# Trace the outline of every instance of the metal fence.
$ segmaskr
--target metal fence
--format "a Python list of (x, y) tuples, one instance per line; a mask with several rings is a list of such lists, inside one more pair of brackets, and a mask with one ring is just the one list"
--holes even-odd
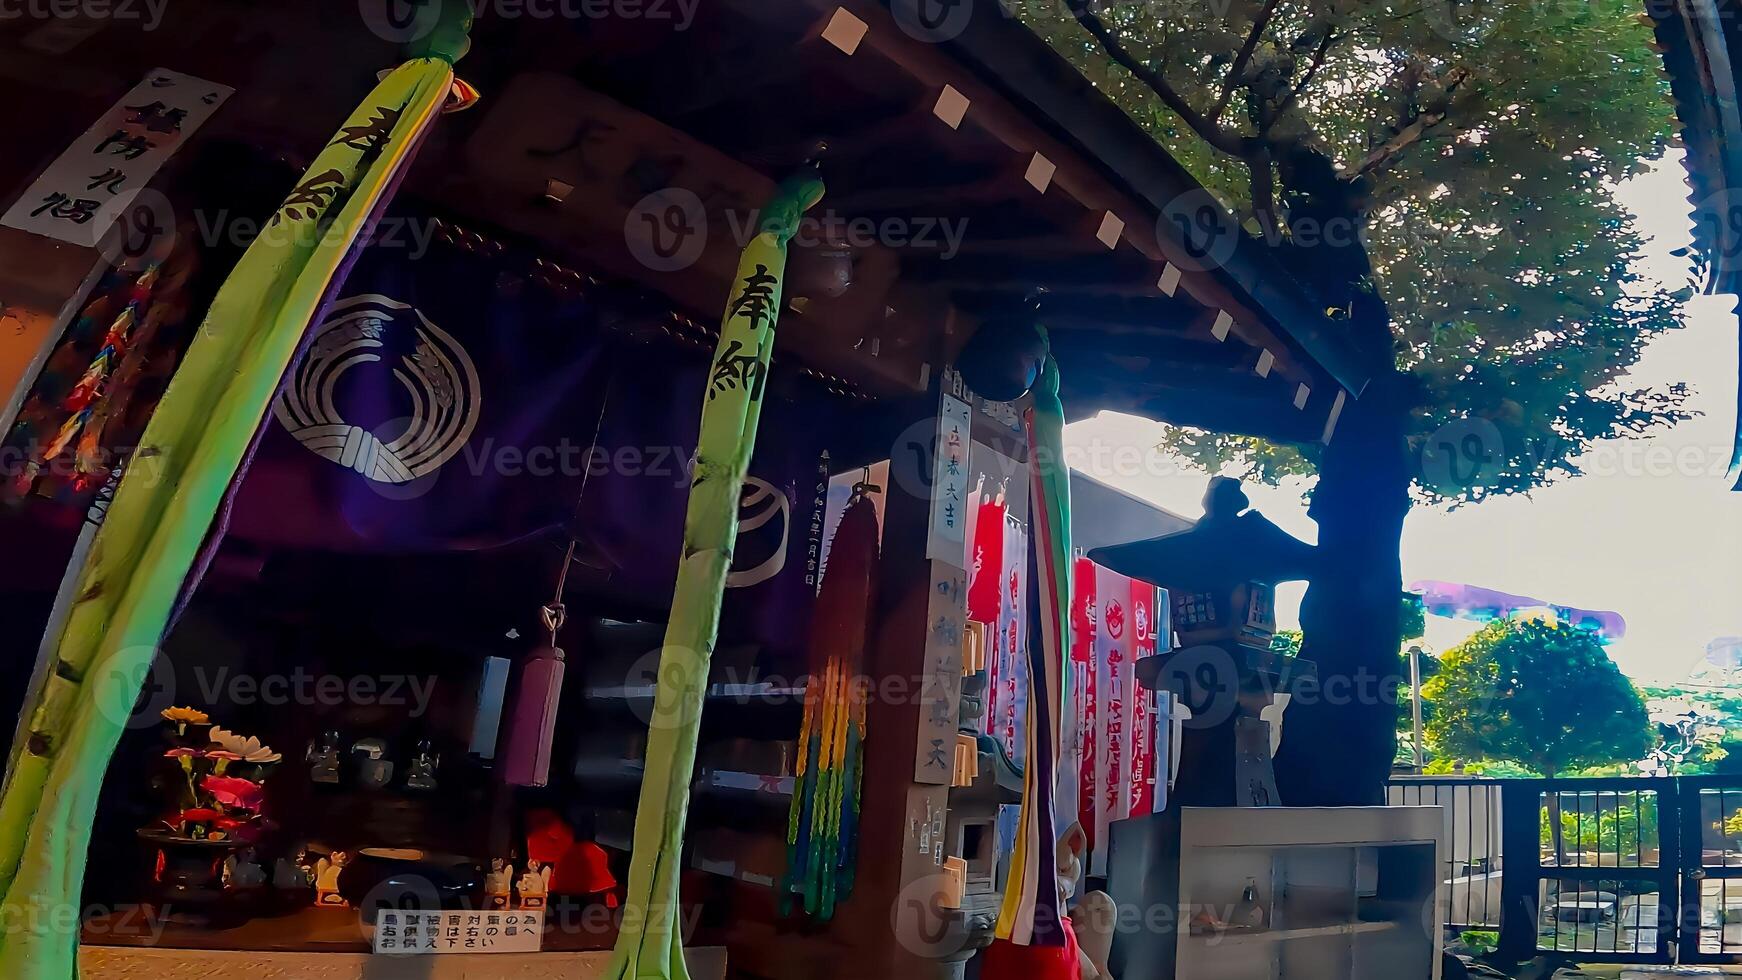
[(1403, 777), (1394, 779), (1388, 790), (1388, 804), (1406, 806), (1441, 806), (1444, 810), (1446, 848), (1442, 856), (1442, 880), (1447, 908), (1447, 928), (1455, 934), (1471, 930), (1497, 931), (1500, 925), (1501, 890), (1504, 856), (1501, 798), (1503, 790), (1501, 780)]
[(1501, 954), (1519, 959), (1558, 954), (1570, 960), (1613, 963), (1742, 963), (1742, 777), (1627, 778), (1524, 780), (1410, 776), (1394, 778), (1387, 795), (1393, 805), (1436, 805), (1445, 809), (1442, 879), (1448, 931), (1454, 937), (1474, 931), (1496, 933)]
[(1714, 963), (1742, 963), (1742, 776), (1689, 777), (1682, 781), (1681, 836), (1684, 842), (1683, 908), (1680, 922), (1683, 962)]

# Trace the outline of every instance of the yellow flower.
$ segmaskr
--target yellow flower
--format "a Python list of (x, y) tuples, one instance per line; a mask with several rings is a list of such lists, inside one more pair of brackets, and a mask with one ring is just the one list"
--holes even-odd
[(209, 717), (205, 712), (189, 707), (171, 707), (163, 709), (161, 715), (164, 719), (179, 726), (191, 724), (205, 724), (209, 722)]

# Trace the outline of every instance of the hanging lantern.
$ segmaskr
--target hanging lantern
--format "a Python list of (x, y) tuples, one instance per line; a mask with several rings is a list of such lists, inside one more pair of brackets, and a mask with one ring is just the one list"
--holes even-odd
[(1030, 300), (1028, 308), (1017, 314), (990, 318), (982, 322), (956, 359), (956, 367), (970, 389), (990, 400), (1001, 402), (1013, 401), (1028, 393), (1039, 380), (1049, 349), (1048, 340), (1035, 318), (1034, 300)]

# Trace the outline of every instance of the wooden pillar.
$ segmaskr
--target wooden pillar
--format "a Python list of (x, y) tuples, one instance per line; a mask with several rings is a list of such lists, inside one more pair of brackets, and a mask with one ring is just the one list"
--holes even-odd
[[(842, 978), (880, 980), (896, 976), (926, 980), (950, 976), (947, 957), (960, 951), (966, 937), (953, 917), (938, 917), (931, 906), (947, 812), (949, 785), (916, 781), (916, 761), (929, 756), (930, 740), (921, 734), (934, 707), (928, 700), (928, 645), (936, 661), (937, 645), (928, 643), (938, 622), (937, 581), (961, 581), (960, 592), (949, 601), (965, 604), (965, 577), (959, 563), (927, 558), (927, 544), (933, 518), (930, 460), (935, 458), (939, 395), (935, 384), (931, 393), (896, 408), (905, 427), (892, 448), (891, 485), (887, 487), (878, 601), (872, 614), (875, 628), (866, 662), (870, 690), (856, 887), (834, 933), (849, 949), (831, 964)], [(953, 758), (954, 713), (952, 704), (949, 751)]]

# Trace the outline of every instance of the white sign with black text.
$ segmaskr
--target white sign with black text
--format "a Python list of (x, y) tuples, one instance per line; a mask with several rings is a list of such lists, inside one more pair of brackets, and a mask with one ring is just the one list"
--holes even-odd
[(451, 911), (412, 911), (383, 909), (378, 912), (372, 947), (374, 954), (416, 955), (506, 953), (531, 953), (541, 951), (545, 912), (520, 910)]
[(233, 92), (233, 88), (165, 69), (154, 69), (59, 156), (0, 218), (0, 224), (83, 246), (94, 247), (171, 155)]

